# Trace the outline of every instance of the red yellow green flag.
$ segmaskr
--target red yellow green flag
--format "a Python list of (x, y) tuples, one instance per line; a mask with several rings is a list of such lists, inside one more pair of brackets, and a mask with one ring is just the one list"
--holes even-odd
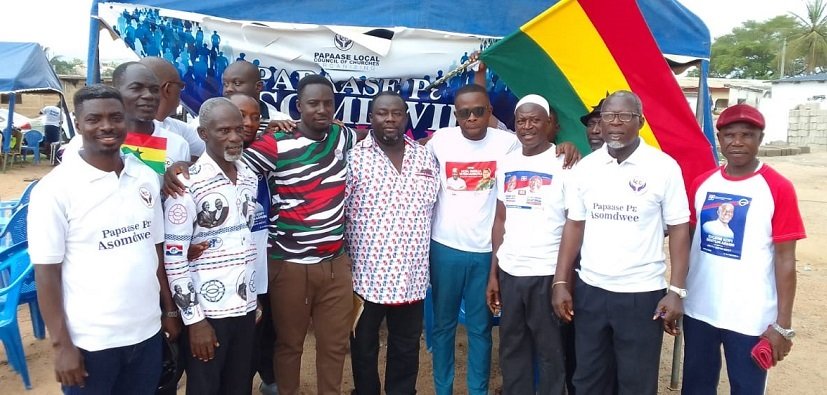
[(543, 95), (558, 112), (561, 129), (558, 139), (575, 143), (584, 152), (588, 152), (585, 128), (578, 120), (611, 91), (631, 90), (641, 98), (646, 122), (640, 136), (649, 144), (662, 150), (674, 158), (682, 168), (685, 183), (690, 184), (695, 177), (716, 166), (711, 146), (703, 134), (672, 72), (660, 51), (637, 5), (635, 0), (562, 0), (524, 25), (516, 32), (504, 38), (481, 53), (482, 60), (499, 75), (509, 88), (519, 97), (532, 93)]
[(122, 152), (134, 155), (153, 170), (159, 174), (164, 174), (165, 170), (167, 138), (161, 137), (157, 137), (140, 133), (128, 132), (124, 142), (121, 147)]

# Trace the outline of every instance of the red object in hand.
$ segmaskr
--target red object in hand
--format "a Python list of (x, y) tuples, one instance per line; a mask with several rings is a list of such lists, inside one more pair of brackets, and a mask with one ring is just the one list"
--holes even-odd
[(766, 371), (773, 366), (773, 353), (771, 344), (767, 338), (761, 337), (760, 341), (752, 348), (751, 352), (751, 356), (754, 362), (761, 368)]

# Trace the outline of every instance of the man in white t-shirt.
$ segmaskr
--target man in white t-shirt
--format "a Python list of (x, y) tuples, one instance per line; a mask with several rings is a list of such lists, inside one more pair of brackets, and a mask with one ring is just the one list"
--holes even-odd
[[(644, 123), (641, 100), (631, 91), (618, 91), (606, 98), (601, 109), (600, 129), (606, 144), (580, 162), (567, 189), (568, 218), (564, 227), (553, 289), (554, 312), (566, 322), (572, 321), (576, 311), (575, 337), (577, 365), (573, 380), (576, 392), (587, 394), (611, 394), (616, 383), (620, 393), (651, 395), (657, 394), (659, 361), (662, 339), (660, 318), (666, 331), (677, 335), (677, 321), (683, 313), (682, 299), (686, 294), (685, 286), (689, 241), (689, 211), (681, 170), (673, 158), (643, 142), (638, 134)], [(665, 282), (664, 224), (668, 229), (671, 266), (671, 286)], [(577, 278), (572, 271), (579, 250), (582, 258)]]
[[(499, 162), (510, 152), (519, 147), (519, 142), (513, 133), (488, 127), (491, 108), (487, 90), (479, 85), (467, 85), (456, 91), (455, 98), (455, 115), (459, 126), (438, 129), (427, 144), (439, 163), (441, 173), (439, 177), (446, 180), (440, 188), (434, 214), (430, 252), (432, 293), (434, 310), (433, 343), (433, 369), (435, 388), (438, 395), (452, 394), (453, 390), (454, 372), (454, 353), (457, 319), (461, 304), (464, 299), (468, 348), (467, 390), (469, 394), (487, 394), (491, 352), (491, 314), (486, 305), (486, 289), (491, 260), (491, 228), (494, 218), (496, 199), (495, 187), (483, 177), (486, 169), (496, 175)], [(565, 151), (567, 163), (578, 156), (572, 144), (562, 144), (557, 151)], [(465, 190), (451, 190), (446, 181), (454, 178), (454, 170), (465, 185)]]
[[(691, 246), (684, 321), (685, 345), (683, 394), (716, 394), (721, 370), (721, 347), (726, 355), (727, 375), (733, 393), (764, 394), (767, 372), (752, 360), (751, 351), (763, 338), (770, 343), (772, 351), (771, 366), (783, 360), (790, 351), (795, 333), (792, 328), (792, 311), (796, 288), (795, 242), (806, 237), (794, 188), (791, 182), (757, 158), (758, 148), (763, 138), (764, 118), (758, 110), (744, 103), (727, 108), (717, 120), (718, 139), (726, 164), (697, 178), (690, 186), (690, 196), (693, 200), (691, 224), (704, 223), (695, 231)], [(729, 234), (714, 231), (707, 224), (724, 222)]]
[(146, 66), (154, 73), (160, 84), (159, 95), (159, 104), (155, 119), (161, 123), (162, 127), (182, 137), (188, 144), (192, 162), (205, 152), (205, 142), (198, 136), (196, 124), (191, 126), (184, 122), (172, 117), (180, 104), (180, 95), (186, 85), (181, 79), (176, 68), (165, 59), (158, 57), (145, 57), (139, 61)]
[[(494, 315), (501, 311), (500, 326), (500, 363), (503, 379), (503, 394), (534, 394), (534, 367), (540, 372), (536, 392), (543, 394), (565, 394), (564, 350), (559, 320), (555, 316), (550, 302), (559, 245), (565, 220), (565, 179), (568, 174), (563, 165), (563, 159), (555, 157), (553, 141), (557, 122), (546, 100), (542, 96), (532, 94), (524, 97), (517, 103), (515, 114), (516, 135), (522, 146), (522, 150), (511, 152), (500, 162), (497, 170), (498, 198), (492, 233), (493, 252), (487, 294), (487, 303)], [(509, 180), (511, 187), (506, 187), (505, 179)]]
[(44, 147), (48, 147), (53, 142), (60, 141), (60, 135), (61, 117), (62, 113), (59, 107), (60, 102), (55, 106), (45, 106), (39, 113), (44, 115)]
[(453, 168), (451, 171), (451, 175), (446, 181), (446, 188), (450, 190), (459, 191), (467, 189), (466, 183), (463, 179), (459, 177), (459, 168)]
[[(160, 84), (154, 74), (143, 64), (136, 62), (127, 62), (118, 66), (113, 73), (113, 84), (121, 93), (124, 105), (128, 132), (159, 137), (165, 139), (165, 167), (169, 167), (172, 163), (190, 160), (189, 145), (182, 137), (165, 129), (159, 121), (154, 120), (159, 103)], [(79, 136), (74, 138), (64, 146), (63, 158), (74, 155), (83, 147)]]
[[(43, 178), (33, 191), (28, 216), (29, 251), (38, 282), (38, 299), (53, 345), (56, 377), (67, 394), (155, 393), (161, 373), (162, 326), (171, 338), (177, 337), (180, 327), (175, 306), (159, 261), (164, 234), (159, 181), (155, 174), (132, 155), (121, 156), (120, 147), (126, 135), (125, 115), (121, 97), (117, 90), (103, 85), (93, 85), (79, 89), (74, 96), (77, 129), (83, 140), (83, 149), (80, 154), (67, 157), (63, 163)], [(163, 319), (160, 305), (166, 313)]]

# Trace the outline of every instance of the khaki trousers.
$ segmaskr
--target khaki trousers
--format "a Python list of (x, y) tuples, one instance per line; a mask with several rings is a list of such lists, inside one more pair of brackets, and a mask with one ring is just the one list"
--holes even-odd
[(348, 348), (353, 300), (352, 275), (351, 271), (352, 263), (349, 257), (344, 253), (336, 257), (314, 264), (300, 264), (277, 260), (268, 261), (269, 289), (273, 320), (278, 333), (275, 345), (274, 364), (276, 382), (281, 395), (298, 395), (301, 386), (300, 369), (305, 337), (312, 319), (316, 342), (316, 361), (317, 395), (340, 395), (344, 360)]

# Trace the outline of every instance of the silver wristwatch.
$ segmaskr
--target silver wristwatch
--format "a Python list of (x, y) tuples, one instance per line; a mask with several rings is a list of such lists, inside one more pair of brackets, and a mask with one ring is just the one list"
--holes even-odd
[(668, 288), (668, 290), (676, 293), (679, 297), (679, 298), (683, 299), (687, 297), (687, 290), (670, 284)]
[(788, 340), (790, 340), (794, 338), (796, 333), (795, 332), (792, 328), (788, 329), (784, 328), (777, 323), (773, 323), (771, 327), (783, 337)]

